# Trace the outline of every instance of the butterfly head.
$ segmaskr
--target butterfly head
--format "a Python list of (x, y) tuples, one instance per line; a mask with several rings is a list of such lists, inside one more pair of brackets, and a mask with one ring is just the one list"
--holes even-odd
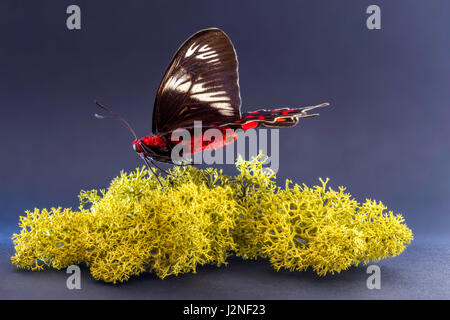
[(134, 140), (132, 146), (134, 151), (138, 153), (142, 153), (143, 151), (140, 145), (140, 139), (136, 140)]

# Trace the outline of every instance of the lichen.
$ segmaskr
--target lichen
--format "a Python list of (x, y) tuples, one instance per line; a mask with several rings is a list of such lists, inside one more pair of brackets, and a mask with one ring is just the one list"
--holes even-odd
[(327, 186), (328, 180), (320, 180), (321, 184), (312, 188), (287, 181), (284, 189), (275, 184), (275, 174), (263, 168), (265, 157), (261, 155), (251, 161), (238, 160), (236, 164), (239, 174), (234, 177), (224, 175), (221, 170), (209, 168), (203, 170), (189, 166), (172, 168), (169, 175), (159, 177), (164, 187), (164, 192), (154, 177), (146, 168), (139, 168), (130, 173), (121, 172), (120, 176), (114, 179), (107, 190), (80, 191), (80, 205), (77, 210), (57, 208), (28, 211), (26, 216), (20, 217), (20, 233), (13, 235), (15, 254), (11, 259), (17, 267), (40, 271), (44, 266), (59, 269), (75, 264), (86, 264), (94, 278), (113, 283), (127, 281), (131, 276), (153, 271), (160, 278), (196, 271), (197, 266), (208, 264), (225, 265), (228, 255), (235, 254), (247, 259), (268, 258), (275, 269), (304, 270), (310, 267), (319, 275), (338, 272), (353, 266), (400, 254), (413, 239), (411, 230), (407, 228), (401, 215), (395, 215), (380, 202), (369, 200), (359, 204), (342, 186), (337, 191)]

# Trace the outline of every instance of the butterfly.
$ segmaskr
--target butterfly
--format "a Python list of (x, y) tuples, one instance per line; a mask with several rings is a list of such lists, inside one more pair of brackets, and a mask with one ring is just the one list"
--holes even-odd
[[(99, 119), (112, 118), (122, 121), (134, 135), (133, 148), (157, 177), (150, 164), (163, 171), (154, 161), (174, 164), (172, 153), (174, 147), (181, 143), (187, 148), (189, 155), (206, 150), (221, 148), (237, 139), (234, 130), (240, 129), (244, 131), (259, 127), (291, 127), (296, 125), (300, 118), (314, 117), (319, 114), (308, 114), (308, 111), (330, 105), (326, 102), (315, 106), (299, 108), (280, 108), (273, 110), (258, 110), (245, 113), (241, 113), (241, 98), (240, 94), (237, 56), (233, 45), (229, 38), (222, 30), (215, 28), (210, 28), (198, 32), (191, 36), (177, 51), (165, 73), (157, 92), (153, 110), (152, 127), (152, 134), (138, 139), (136, 134), (128, 123), (105, 106), (97, 102), (97, 105), (109, 114), (108, 116), (94, 114)], [(206, 141), (200, 136), (191, 135), (191, 140), (172, 139), (173, 134), (180, 130), (186, 130), (190, 133), (194, 132), (195, 126), (195, 121), (201, 121), (201, 136), (209, 129), (216, 129), (224, 133), (223, 139), (211, 139)]]

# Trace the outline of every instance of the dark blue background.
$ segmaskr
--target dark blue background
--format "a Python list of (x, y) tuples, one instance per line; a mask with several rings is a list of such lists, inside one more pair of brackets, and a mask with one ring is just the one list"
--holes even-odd
[[(143, 164), (131, 149), (131, 135), (117, 121), (96, 121), (94, 99), (98, 99), (126, 118), (141, 136), (150, 134), (154, 96), (167, 65), (180, 44), (199, 29), (218, 26), (229, 35), (238, 53), (243, 111), (264, 107), (303, 106), (329, 101), (333, 107), (322, 111), (320, 117), (303, 121), (298, 127), (280, 131), (280, 158), (279, 182), (289, 178), (298, 183), (315, 184), (319, 177), (330, 177), (333, 186), (344, 185), (357, 199), (374, 198), (382, 201), (394, 212), (403, 214), (417, 237), (447, 235), (449, 226), (450, 195), (450, 89), (450, 25), (448, 17), (450, 2), (442, 0), (424, 1), (331, 1), (78, 1), (6, 1), (0, 2), (0, 131), (2, 154), (0, 161), (0, 210), (1, 238), (8, 245), (11, 233), (17, 231), (18, 216), (35, 207), (76, 206), (79, 189), (102, 188), (123, 169), (130, 170)], [(82, 30), (72, 32), (66, 28), (66, 7), (71, 4), (80, 5), (82, 14)], [(366, 9), (371, 3), (381, 6), (382, 30), (366, 29)], [(231, 166), (225, 168), (228, 173), (235, 174)]]

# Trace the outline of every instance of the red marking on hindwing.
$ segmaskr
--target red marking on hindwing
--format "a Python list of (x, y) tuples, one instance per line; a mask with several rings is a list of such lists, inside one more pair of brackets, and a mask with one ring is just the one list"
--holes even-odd
[(250, 122), (249, 122), (242, 125), (242, 129), (245, 131), (249, 129), (250, 129), (254, 128), (258, 126), (258, 123), (254, 121)]

